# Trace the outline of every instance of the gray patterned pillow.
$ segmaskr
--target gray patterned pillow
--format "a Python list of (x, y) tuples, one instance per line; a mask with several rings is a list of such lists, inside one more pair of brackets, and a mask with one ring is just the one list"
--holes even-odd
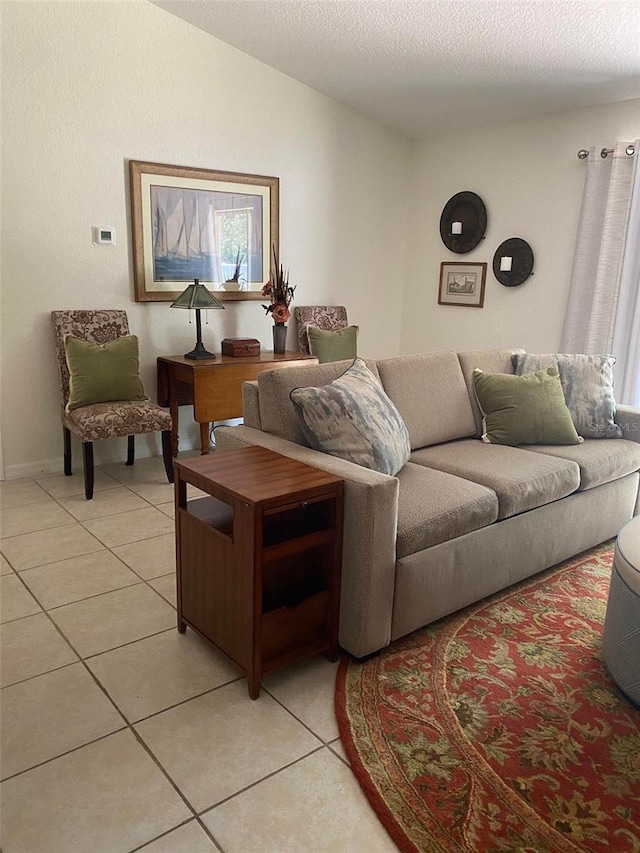
[(526, 354), (512, 356), (517, 376), (557, 365), (567, 406), (570, 410), (576, 431), (585, 438), (616, 438), (622, 435), (620, 427), (615, 423), (616, 407), (613, 390), (613, 368), (615, 357), (610, 355), (563, 354)]
[(290, 394), (303, 432), (311, 447), (385, 474), (395, 475), (409, 460), (411, 450), (408, 430), (396, 407), (385, 393), (379, 381), (360, 358), (356, 358), (351, 366), (339, 377), (325, 386), (296, 388)]

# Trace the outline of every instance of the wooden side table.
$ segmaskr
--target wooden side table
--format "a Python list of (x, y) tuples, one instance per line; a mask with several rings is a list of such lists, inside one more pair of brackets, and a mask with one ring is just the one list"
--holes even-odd
[(178, 414), (180, 405), (194, 405), (194, 419), (200, 424), (201, 454), (209, 454), (209, 424), (214, 421), (242, 417), (242, 385), (244, 381), (255, 380), (261, 371), (317, 363), (317, 357), (291, 351), (280, 355), (265, 351), (258, 356), (236, 357), (217, 355), (215, 359), (197, 361), (178, 356), (162, 356), (157, 358), (157, 392), (159, 405), (170, 408), (173, 423), (172, 432), (172, 452), (175, 457), (178, 452)]
[[(257, 446), (175, 462), (175, 500), (178, 630), (184, 632), (188, 626), (213, 643), (247, 673), (250, 698), (258, 698), (262, 675), (309, 656), (325, 652), (332, 660), (337, 660), (343, 513), (343, 479)], [(187, 501), (187, 483), (207, 493), (209, 497)]]

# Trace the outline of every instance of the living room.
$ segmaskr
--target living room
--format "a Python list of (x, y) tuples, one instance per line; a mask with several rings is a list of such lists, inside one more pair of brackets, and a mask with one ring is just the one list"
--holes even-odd
[[(2, 474), (5, 481), (61, 474), (62, 448), (56, 364), (49, 312), (65, 308), (125, 308), (140, 343), (140, 375), (150, 396), (155, 394), (157, 356), (186, 351), (193, 343), (193, 327), (165, 302), (134, 302), (127, 161), (134, 160), (274, 176), (280, 178), (280, 248), (300, 305), (347, 305), (350, 321), (359, 325), (358, 354), (375, 359), (426, 351), (521, 347), (532, 353), (558, 350), (569, 290), (585, 172), (577, 150), (640, 138), (640, 91), (635, 87), (624, 97), (501, 120), (495, 118), (458, 130), (444, 122), (423, 138), (409, 138), (261, 62), (151, 2), (12, 2), (2, 4), (3, 227), (2, 232)], [(341, 751), (326, 687), (336, 671), (330, 664), (299, 674), (309, 698), (299, 708), (295, 681), (274, 685), (273, 694), (304, 723), (291, 735), (292, 751), (259, 768), (264, 778), (313, 750), (305, 740), (310, 730), (322, 749), (299, 789), (324, 775), (349, 805), (341, 813), (339, 795), (330, 800), (340, 815), (337, 826), (360, 822), (344, 851), (395, 850), (361, 794), (327, 763)], [(32, 839), (33, 850), (137, 850), (215, 850), (236, 851), (253, 849), (238, 830), (257, 802), (219, 808), (216, 822), (199, 816), (229, 795), (223, 793), (189, 806), (165, 788), (152, 812), (168, 811), (167, 821), (151, 821), (148, 832), (130, 817), (122, 818), (123, 831), (92, 847), (82, 835), (66, 836), (53, 816), (41, 825), (77, 846), (57, 847), (45, 836)], [(468, 188), (481, 196), (489, 210), (486, 237), (464, 260), (489, 263), (482, 311), (437, 305), (440, 263), (453, 257), (442, 244), (437, 222), (449, 197)], [(257, 301), (237, 301), (210, 313), (204, 341), (218, 352), (223, 338), (254, 337), (271, 350), (271, 322)], [(525, 238), (535, 252), (534, 274), (522, 287), (503, 288), (490, 273), (495, 247), (514, 234)], [(168, 524), (149, 534), (155, 541), (170, 535), (172, 490), (155, 467), (145, 483), (145, 464), (157, 461), (160, 443), (153, 437), (139, 440), (137, 468), (143, 472), (132, 493), (163, 507)], [(276, 714), (257, 724), (244, 690), (224, 711), (238, 714), (244, 725), (290, 734)], [(96, 444), (96, 462), (109, 478), (124, 459), (125, 439)], [(98, 224), (115, 228), (115, 245), (93, 246), (91, 229)], [(198, 447), (198, 429), (182, 418), (181, 450)], [(73, 756), (75, 745), (55, 746), (33, 762), (49, 768), (63, 751)], [(176, 614), (159, 610), (149, 633), (169, 631)], [(184, 836), (164, 848), (151, 840), (185, 824)], [(291, 847), (274, 845), (255, 849), (331, 850), (303, 839)], [(82, 743), (119, 730), (104, 708), (105, 728)], [(311, 837), (330, 831), (331, 821), (324, 811)], [(151, 587), (170, 602), (168, 587), (149, 573)], [(253, 780), (239, 780), (235, 790), (259, 791)], [(480, 49), (491, 50), (489, 34), (478, 34)], [(168, 707), (166, 702), (140, 714), (146, 717)], [(231, 768), (241, 760), (232, 750), (226, 757)], [(289, 347), (295, 348), (294, 328), (289, 329)], [(6, 842), (5, 853), (22, 848)], [(144, 796), (154, 797), (151, 781)]]

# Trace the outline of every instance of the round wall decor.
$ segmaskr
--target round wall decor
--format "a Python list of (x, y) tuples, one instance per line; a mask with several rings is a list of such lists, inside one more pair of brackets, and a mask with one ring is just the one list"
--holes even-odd
[(515, 287), (527, 280), (533, 273), (534, 255), (530, 246), (525, 240), (515, 237), (504, 241), (496, 250), (493, 260), (493, 271), (496, 278), (501, 284), (507, 287)]
[(476, 193), (469, 191), (462, 191), (451, 197), (443, 209), (440, 220), (440, 235), (445, 246), (451, 251), (458, 254), (469, 253), (484, 237), (487, 225), (487, 212), (483, 201)]

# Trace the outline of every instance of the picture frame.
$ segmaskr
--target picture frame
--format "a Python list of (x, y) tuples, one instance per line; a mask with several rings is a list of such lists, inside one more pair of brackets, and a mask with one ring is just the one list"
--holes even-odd
[(135, 300), (139, 302), (174, 301), (196, 277), (221, 301), (262, 300), (262, 289), (270, 277), (272, 248), (279, 257), (279, 177), (221, 171), (129, 160), (132, 242)]
[(484, 303), (487, 263), (453, 262), (442, 262), (440, 266), (440, 276), (438, 296), (438, 304), (482, 308)]

